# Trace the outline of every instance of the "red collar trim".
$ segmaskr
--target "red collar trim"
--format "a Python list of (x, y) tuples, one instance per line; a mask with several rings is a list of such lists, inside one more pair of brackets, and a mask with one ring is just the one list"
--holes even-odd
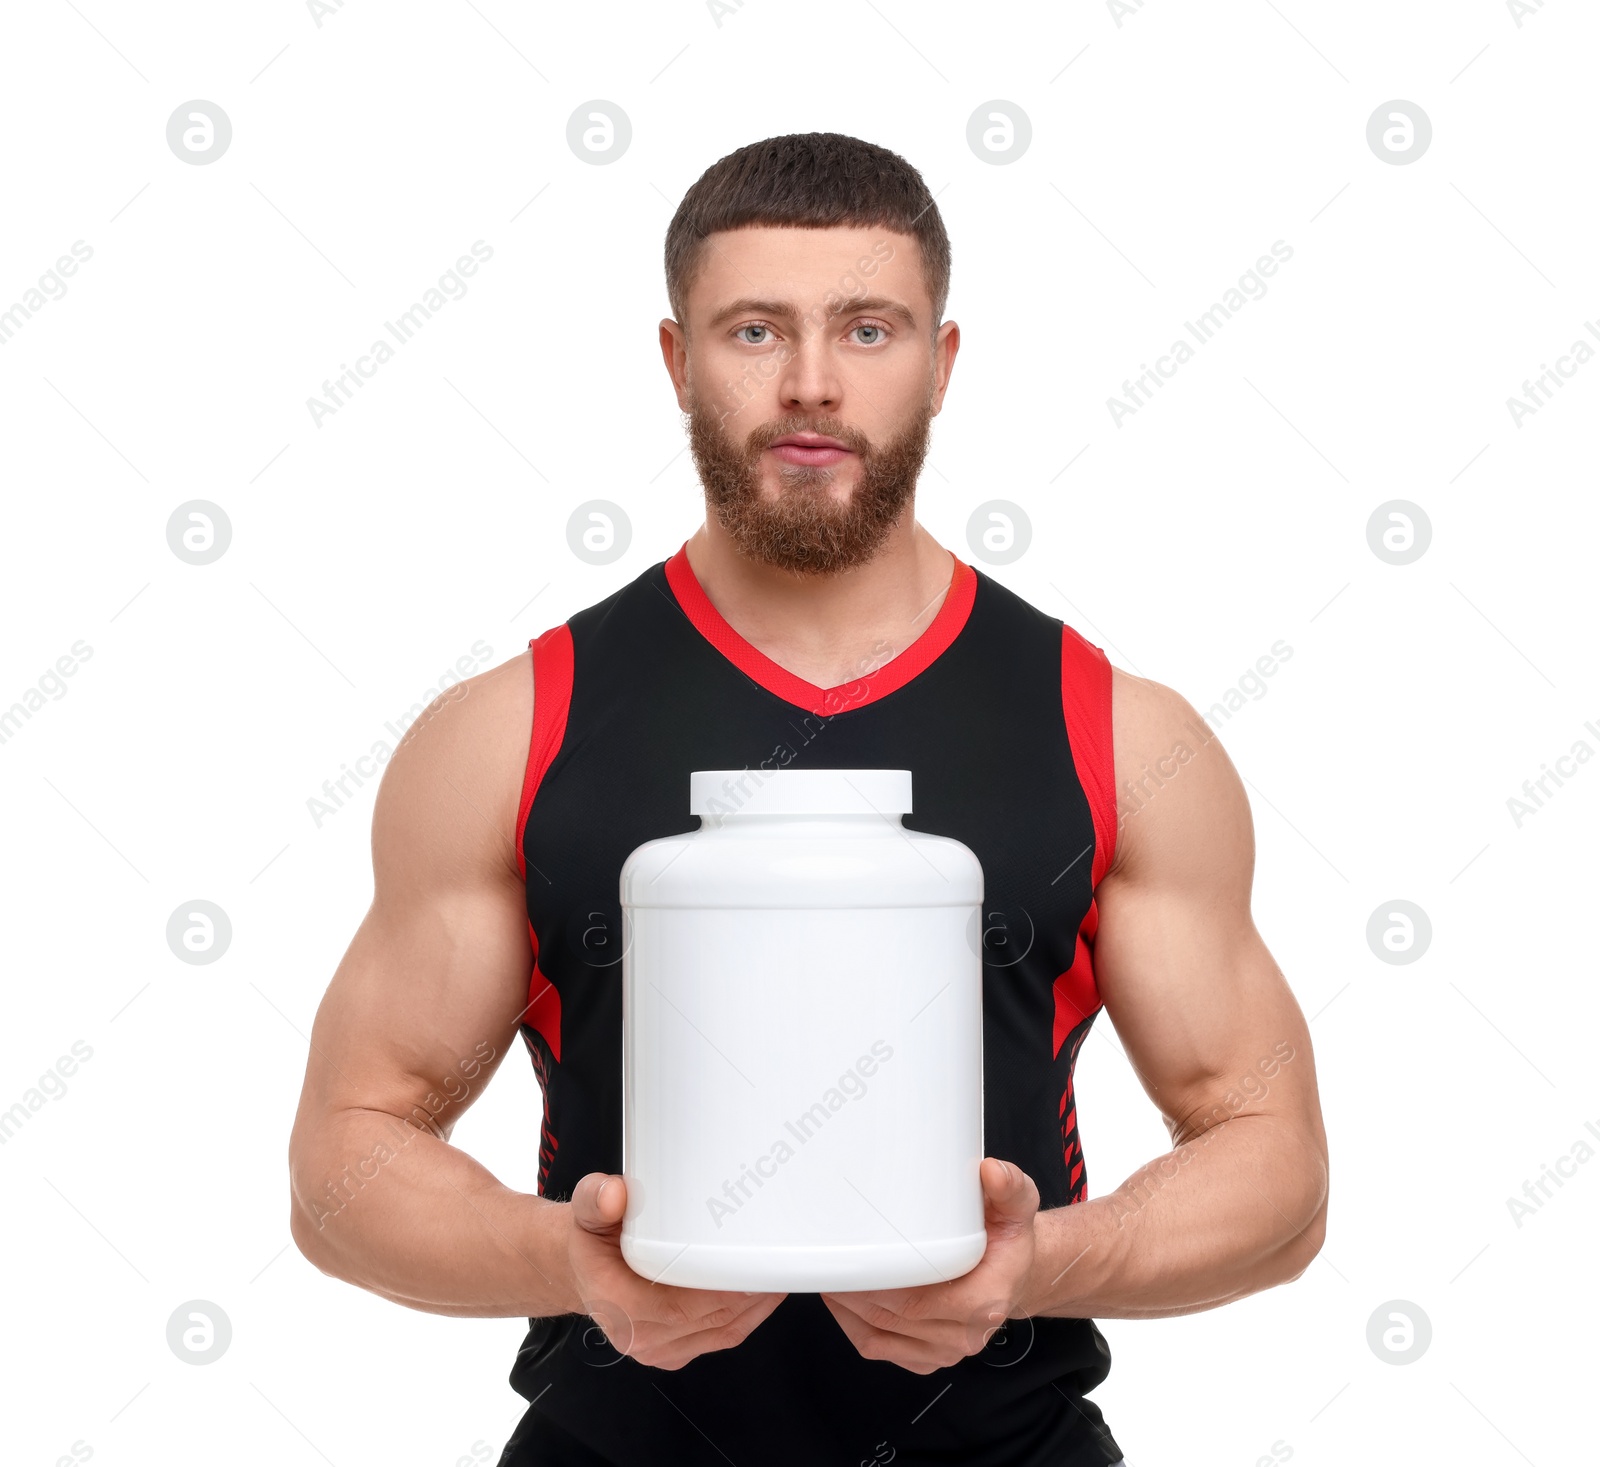
[(975, 599), (977, 577), (973, 568), (955, 555), (952, 581), (938, 612), (921, 634), (899, 654), (865, 676), (829, 689), (820, 688), (781, 667), (738, 633), (710, 601), (689, 564), (686, 542), (665, 564), (666, 577), (678, 603), (695, 627), (713, 646), (755, 682), (777, 696), (822, 717), (876, 701), (906, 685), (936, 660), (953, 642), (966, 623)]

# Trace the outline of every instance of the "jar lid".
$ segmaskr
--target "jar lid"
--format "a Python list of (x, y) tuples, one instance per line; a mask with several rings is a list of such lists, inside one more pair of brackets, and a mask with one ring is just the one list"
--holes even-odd
[(815, 815), (900, 815), (912, 812), (912, 775), (908, 769), (797, 769), (775, 770), (745, 769), (690, 772), (690, 813), (703, 816), (804, 814)]

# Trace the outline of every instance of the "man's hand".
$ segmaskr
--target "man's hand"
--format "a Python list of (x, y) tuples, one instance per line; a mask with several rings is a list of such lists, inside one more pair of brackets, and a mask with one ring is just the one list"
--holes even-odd
[(1040, 1204), (1034, 1181), (1013, 1164), (988, 1156), (980, 1165), (988, 1240), (984, 1256), (968, 1274), (943, 1283), (893, 1290), (821, 1294), (824, 1302), (863, 1358), (888, 1360), (921, 1375), (949, 1366), (982, 1349), (992, 1334), (1020, 1312), (1035, 1259), (1034, 1221)]
[(569, 1269), (580, 1312), (591, 1315), (618, 1352), (657, 1369), (677, 1370), (698, 1355), (739, 1345), (777, 1306), (787, 1294), (689, 1289), (655, 1283), (633, 1271), (621, 1254), (620, 1237), (626, 1202), (626, 1184), (623, 1176), (596, 1172), (581, 1178), (570, 1200)]

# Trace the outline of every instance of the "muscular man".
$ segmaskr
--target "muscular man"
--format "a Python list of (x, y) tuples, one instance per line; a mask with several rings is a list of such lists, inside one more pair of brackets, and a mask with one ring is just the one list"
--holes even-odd
[[(291, 1149), (293, 1238), (318, 1268), (412, 1308), (461, 1316), (527, 1316), (531, 1327), (510, 1379), (531, 1403), (501, 1464), (856, 1463), (1113, 1464), (1123, 1454), (1087, 1393), (1107, 1377), (1110, 1352), (1093, 1321), (1202, 1311), (1299, 1276), (1322, 1246), (1328, 1159), (1306, 1023), (1251, 918), (1253, 831), (1241, 779), (1194, 709), (1175, 691), (1111, 667), (1100, 649), (937, 543), (913, 516), (915, 483), (960, 341), (945, 319), (950, 247), (920, 175), (893, 152), (831, 133), (768, 139), (726, 156), (698, 179), (671, 221), (665, 256), (672, 309), (659, 334), (707, 500), (707, 518), (674, 553), (435, 703), (390, 762), (373, 812), (374, 899), (319, 1009)], [(620, 863), (644, 840), (688, 831), (691, 770), (883, 766), (913, 771), (916, 828), (963, 840), (984, 864), (985, 1257), (964, 1277), (933, 1286), (853, 1294), (751, 1294), (672, 1287), (635, 1274), (621, 1258)], [(1090, 1197), (1073, 1087), (1074, 1059), (1102, 1007), (1174, 1144), (1111, 1191)], [(537, 1196), (508, 1189), (448, 1138), (520, 1033), (542, 1085)]]

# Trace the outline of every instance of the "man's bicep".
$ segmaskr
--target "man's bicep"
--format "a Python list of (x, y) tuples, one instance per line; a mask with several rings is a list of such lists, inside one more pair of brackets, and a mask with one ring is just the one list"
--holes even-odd
[(1233, 1114), (1284, 1114), (1319, 1129), (1308, 1034), (1300, 1007), (1252, 921), (1250, 904), (1255, 848), (1248, 800), (1237, 772), (1216, 737), (1197, 738), (1205, 726), (1187, 702), (1169, 689), (1142, 680), (1118, 706), (1117, 759), (1119, 770), (1145, 767), (1186, 735), (1189, 757), (1137, 807), (1125, 811), (1116, 864), (1097, 889), (1096, 977), (1103, 1001), (1139, 1078), (1178, 1142)]
[(531, 713), (531, 691), (518, 683), (528, 675), (525, 656), (459, 686), (420, 717), (385, 771), (373, 816), (374, 899), (327, 990), (313, 1027), (301, 1118), (364, 1108), (420, 1120), (419, 1105), (445, 1133), (478, 1094), (515, 1039), (533, 965), (524, 895), (511, 850)]
[(306, 1100), (324, 1114), (351, 1109), (367, 1109), (419, 1120), (418, 1105), (445, 1134), (471, 1103), (515, 1041), (518, 1012), (526, 1002), (531, 958), (525, 916), (510, 897), (455, 891), (417, 908), (375, 900), (329, 986), (312, 1029)]

